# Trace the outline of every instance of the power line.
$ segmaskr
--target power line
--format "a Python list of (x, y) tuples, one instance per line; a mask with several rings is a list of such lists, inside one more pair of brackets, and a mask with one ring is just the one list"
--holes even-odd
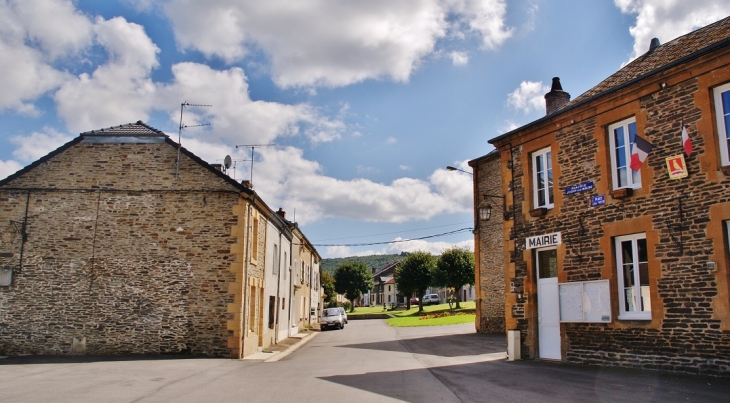
[(473, 222), (469, 221), (467, 222), (463, 222), (444, 225), (413, 229), (409, 230), (405, 230), (389, 232), (376, 234), (363, 235), (347, 237), (336, 238), (320, 239), (313, 242), (319, 242), (335, 240), (343, 240), (348, 239), (361, 238), (375, 236), (396, 234), (408, 232), (413, 232), (417, 231), (430, 229), (441, 228), (445, 227), (466, 224), (470, 224)]
[(313, 246), (349, 246), (347, 247), (356, 246), (364, 246), (379, 245), (399, 243), (412, 241), (432, 238), (455, 234), (473, 230), (473, 228), (463, 228), (458, 230), (437, 234), (415, 238), (402, 240), (398, 240), (383, 242), (364, 243), (354, 244), (313, 244)]

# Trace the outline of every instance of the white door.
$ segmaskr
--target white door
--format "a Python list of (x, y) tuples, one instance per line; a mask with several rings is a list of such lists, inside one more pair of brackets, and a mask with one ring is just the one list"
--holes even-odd
[(557, 275), (557, 249), (543, 249), (536, 252), (537, 256), (536, 263), (537, 268), (538, 302), (538, 325), (539, 347), (539, 357), (547, 359), (561, 359), (560, 336), (559, 307), (559, 297)]

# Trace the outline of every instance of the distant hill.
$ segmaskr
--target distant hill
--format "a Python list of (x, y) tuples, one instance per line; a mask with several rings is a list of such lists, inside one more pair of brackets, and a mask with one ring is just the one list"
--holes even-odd
[(321, 264), (320, 264), (323, 271), (327, 272), (333, 275), (336, 268), (340, 263), (347, 262), (354, 262), (359, 261), (364, 263), (370, 268), (374, 267), (378, 270), (387, 264), (397, 260), (401, 260), (406, 256), (405, 252), (400, 254), (386, 255), (356, 256), (340, 258), (330, 258), (322, 259)]

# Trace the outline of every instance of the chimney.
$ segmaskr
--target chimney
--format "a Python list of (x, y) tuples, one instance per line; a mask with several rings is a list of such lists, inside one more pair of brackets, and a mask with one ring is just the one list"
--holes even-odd
[(251, 189), (253, 188), (253, 186), (250, 180), (242, 180), (241, 184), (245, 187)]
[(650, 47), (648, 52), (652, 52), (653, 51), (658, 47), (660, 46), (660, 42), (658, 38), (652, 38), (650, 43)]
[(222, 164), (211, 164), (211, 166), (215, 169), (219, 171), (223, 171)]
[(570, 102), (570, 94), (563, 91), (560, 81), (560, 77), (554, 77), (552, 80), (552, 86), (550, 92), (544, 95), (546, 102), (546, 115), (549, 115), (561, 109)]
[(284, 210), (282, 208), (278, 208), (280, 209), (275, 213), (283, 219), (285, 219), (286, 214)]

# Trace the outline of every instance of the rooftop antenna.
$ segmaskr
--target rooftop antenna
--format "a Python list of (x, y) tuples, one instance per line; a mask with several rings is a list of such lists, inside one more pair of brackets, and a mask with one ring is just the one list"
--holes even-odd
[(203, 107), (212, 107), (212, 105), (191, 104), (186, 101), (181, 104), (181, 109), (179, 126), (178, 141), (178, 149), (176, 162), (175, 173), (175, 178), (178, 179), (179, 175), (180, 152), (181, 146), (181, 133), (183, 129), (188, 128), (206, 126), (210, 126), (210, 123), (201, 124), (197, 125), (192, 125), (188, 126), (183, 124), (183, 112), (186, 106)]
[(251, 155), (251, 162), (250, 181), (252, 185), (253, 183), (253, 177), (254, 155), (254, 149), (257, 147), (262, 147), (275, 146), (276, 144), (271, 143), (273, 144), (269, 144), (247, 145), (238, 145), (234, 146), (237, 148), (242, 147), (250, 147), (252, 152)]
[(235, 181), (236, 177), (236, 172), (237, 162), (250, 161), (247, 159), (232, 159), (229, 154), (224, 158), (223, 163), (223, 173), (227, 173), (228, 169), (233, 168), (233, 178)]

